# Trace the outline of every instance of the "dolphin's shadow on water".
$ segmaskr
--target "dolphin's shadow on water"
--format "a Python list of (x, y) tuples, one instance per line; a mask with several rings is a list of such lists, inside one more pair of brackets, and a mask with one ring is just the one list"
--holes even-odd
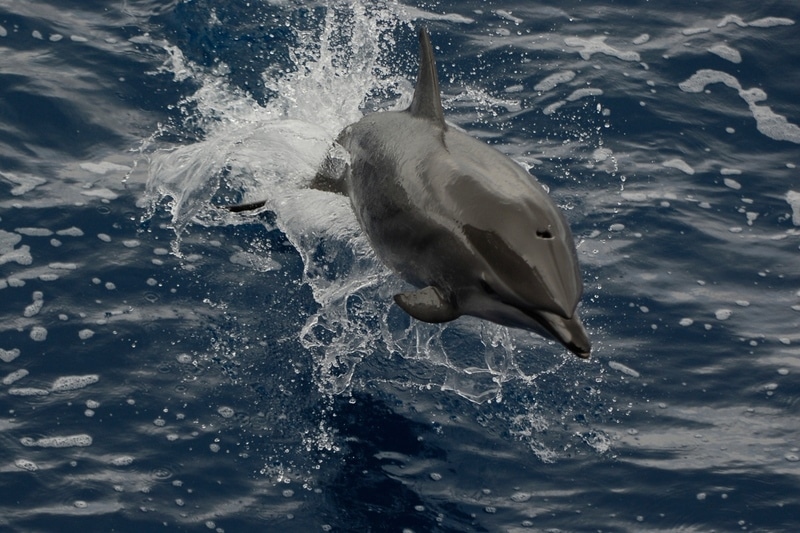
[[(460, 510), (454, 502), (437, 504), (419, 494), (412, 485), (389, 472), (396, 470), (418, 468), (417, 464), (446, 463), (447, 453), (425, 439), (435, 431), (431, 426), (410, 420), (394, 412), (380, 400), (368, 394), (356, 394), (349, 398), (339, 398), (335, 404), (336, 417), (334, 427), (347, 444), (345, 461), (337, 476), (326, 484), (326, 490), (339, 512), (337, 516), (331, 518), (335, 525), (343, 529), (366, 531), (395, 531), (406, 529), (417, 531), (485, 531), (467, 511)], [(421, 471), (420, 476), (429, 475)]]

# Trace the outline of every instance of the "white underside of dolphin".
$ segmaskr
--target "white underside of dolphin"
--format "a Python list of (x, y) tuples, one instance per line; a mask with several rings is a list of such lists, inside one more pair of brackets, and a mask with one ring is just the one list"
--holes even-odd
[(536, 179), (503, 153), (445, 124), (433, 52), (427, 30), (419, 31), (421, 54), (418, 78), (411, 106), (406, 111), (373, 113), (342, 130), (336, 142), (349, 154), (349, 163), (342, 165), (326, 162), (314, 182), (321, 188), (337, 189), (349, 196), (356, 216), (379, 258), (419, 290), (397, 294), (394, 301), (413, 317), (426, 322), (447, 322), (463, 315), (471, 315), (503, 325), (526, 329), (558, 341), (581, 358), (590, 356), (590, 341), (576, 311), (582, 293), (582, 282), (572, 235), (565, 218)]

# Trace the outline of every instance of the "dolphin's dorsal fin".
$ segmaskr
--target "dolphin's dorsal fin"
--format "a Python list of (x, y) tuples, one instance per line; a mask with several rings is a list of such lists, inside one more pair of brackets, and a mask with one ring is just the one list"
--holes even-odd
[(425, 27), (419, 29), (420, 53), (420, 60), (418, 76), (412, 103), (408, 110), (414, 117), (431, 120), (444, 129), (446, 129), (440, 95), (438, 79), (433, 51), (429, 36)]

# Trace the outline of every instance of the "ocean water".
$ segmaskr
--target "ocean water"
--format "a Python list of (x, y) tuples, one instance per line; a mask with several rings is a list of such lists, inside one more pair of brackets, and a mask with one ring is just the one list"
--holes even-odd
[[(5, 531), (554, 531), (797, 531), (800, 527), (800, 46), (800, 6), (795, 2), (493, 2), (95, 1), (91, 2), (0, 0), (0, 480), (0, 530)], [(344, 198), (306, 187), (339, 130), (368, 113), (408, 106), (417, 62), (416, 26), (427, 25), (436, 49), (447, 120), (530, 168), (565, 212), (574, 233), (586, 285), (581, 311), (595, 347), (590, 361), (582, 361), (535, 335), (465, 318), (439, 327), (412, 321), (390, 302), (404, 282), (376, 261)], [(232, 215), (218, 206), (265, 199), (265, 211)]]

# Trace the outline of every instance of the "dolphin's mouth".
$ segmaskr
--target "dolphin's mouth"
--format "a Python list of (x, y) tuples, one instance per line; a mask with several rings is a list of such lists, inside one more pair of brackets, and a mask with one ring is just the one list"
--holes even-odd
[(564, 318), (556, 314), (545, 311), (538, 311), (531, 313), (525, 313), (543, 327), (546, 331), (574, 354), (579, 357), (585, 359), (590, 358), (591, 348), (591, 343), (587, 333), (577, 313), (573, 313), (572, 317), (568, 318)]
[(505, 301), (486, 282), (481, 281), (482, 290), (479, 294), (461, 301), (459, 306), (462, 313), (479, 317), (503, 325), (528, 330), (559, 342), (579, 358), (586, 359), (590, 357), (591, 349), (591, 341), (575, 309), (568, 318), (555, 313)]

